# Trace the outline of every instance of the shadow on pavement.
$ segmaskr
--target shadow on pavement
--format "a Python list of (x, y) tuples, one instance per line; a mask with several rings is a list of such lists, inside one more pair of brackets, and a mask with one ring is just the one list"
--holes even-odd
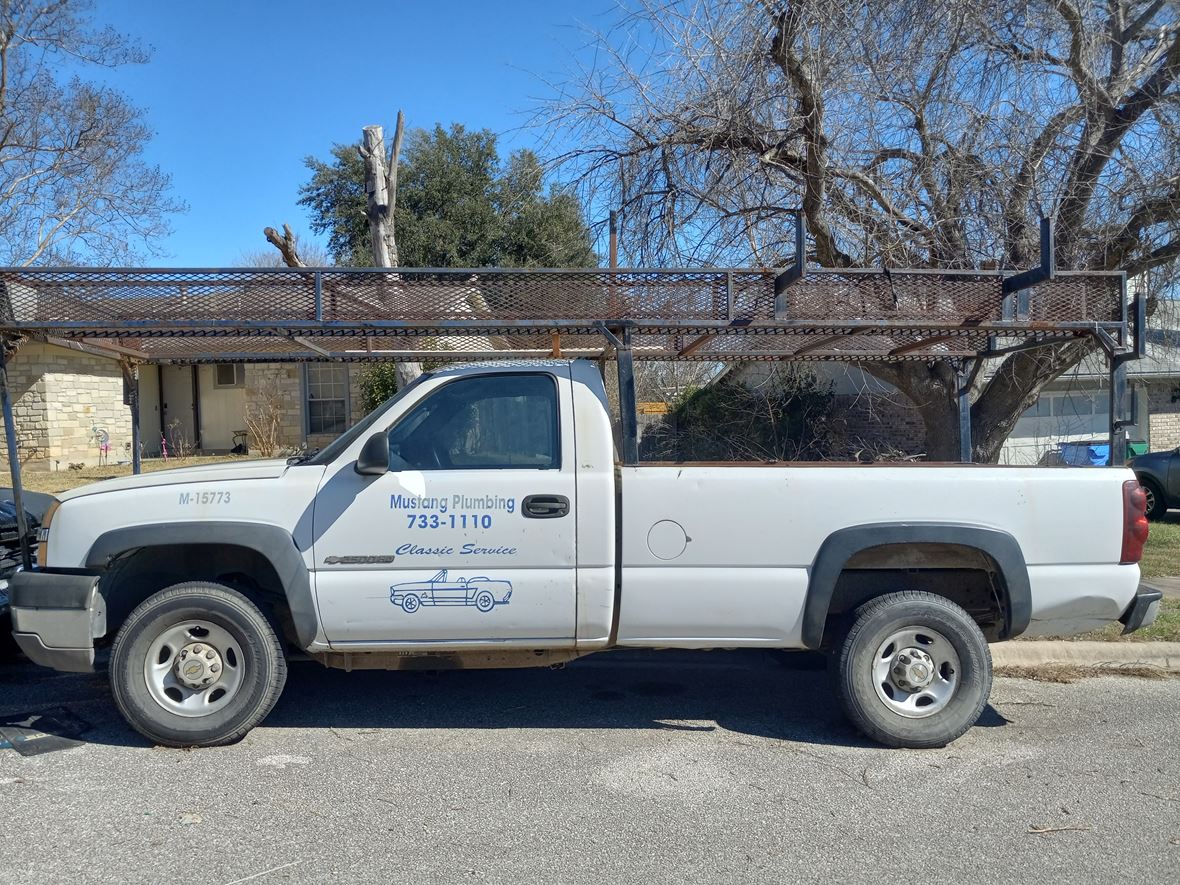
[[(820, 655), (764, 651), (700, 652), (614, 651), (588, 657), (559, 670), (540, 669), (403, 672), (330, 670), (310, 661), (292, 661), (284, 696), (260, 728), (324, 729), (357, 728), (440, 729), (629, 729), (689, 732), (729, 731), (759, 737), (822, 745), (873, 747), (844, 720)], [(103, 675), (42, 677), (47, 671), (21, 664), (0, 668), (0, 711), (35, 697), (39, 705), (64, 705), (81, 712), (93, 724), (84, 739), (90, 743), (145, 747), (148, 743), (124, 724), (115, 711)], [(978, 724), (984, 727), (1006, 725), (1007, 721), (989, 706)], [(19, 691), (25, 678), (39, 682), (31, 695)]]

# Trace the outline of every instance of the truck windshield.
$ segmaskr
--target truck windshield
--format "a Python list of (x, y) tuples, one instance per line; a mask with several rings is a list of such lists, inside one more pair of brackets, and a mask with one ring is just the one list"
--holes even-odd
[(389, 399), (323, 449), (305, 460), (292, 463), (304, 463), (316, 465), (323, 465), (331, 462), (355, 440), (364, 434), (373, 426), (397, 403), (418, 386), (431, 377), (432, 373), (427, 372), (419, 376)]

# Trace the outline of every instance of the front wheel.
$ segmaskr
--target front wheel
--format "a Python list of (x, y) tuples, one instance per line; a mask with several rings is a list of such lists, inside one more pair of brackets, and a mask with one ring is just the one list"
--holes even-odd
[(215, 583), (195, 582), (176, 585), (153, 595), (132, 612), (114, 640), (110, 668), (111, 687), (118, 710), (132, 727), (157, 744), (180, 747), (224, 745), (239, 740), (269, 713), (281, 693), (286, 677), (286, 663), (281, 645), (269, 621), (252, 601), (236, 591)]
[(977, 624), (960, 606), (945, 598), (926, 592), (906, 591), (875, 598), (856, 610), (852, 626), (837, 652), (838, 690), (845, 713), (856, 727), (868, 737), (888, 746), (915, 748), (941, 747), (955, 740), (975, 724), (987, 703), (993, 678), (988, 644)]

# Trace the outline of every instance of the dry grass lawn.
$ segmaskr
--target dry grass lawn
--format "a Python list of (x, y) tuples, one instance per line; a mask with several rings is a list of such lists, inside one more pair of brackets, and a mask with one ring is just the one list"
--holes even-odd
[(1147, 577), (1156, 577), (1180, 575), (1180, 511), (1172, 510), (1163, 519), (1151, 522), (1149, 537), (1141, 564), (1142, 573)]

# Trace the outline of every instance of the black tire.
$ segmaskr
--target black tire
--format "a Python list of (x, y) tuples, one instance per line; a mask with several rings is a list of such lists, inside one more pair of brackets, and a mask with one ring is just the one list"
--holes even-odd
[(0, 617), (0, 662), (6, 662), (15, 661), (20, 655), (20, 650), (12, 634), (12, 621), (10, 615), (5, 614)]
[[(888, 746), (920, 749), (944, 746), (958, 738), (976, 723), (988, 701), (992, 682), (992, 666), (989, 647), (978, 625), (960, 606), (945, 598), (928, 592), (902, 591), (870, 600), (855, 612), (852, 625), (842, 642), (835, 650), (837, 690), (845, 713), (858, 730), (871, 739)], [(878, 649), (894, 633), (907, 627), (926, 628), (936, 631), (951, 644), (959, 660), (958, 683), (943, 708), (925, 718), (909, 718), (890, 707), (878, 694), (873, 669)]]
[(492, 593), (487, 590), (481, 590), (476, 595), (474, 600), (475, 606), (480, 612), (485, 613), (490, 612), (495, 606), (495, 599)]
[(418, 610), (420, 606), (420, 601), (418, 597), (411, 595), (404, 595), (400, 605), (405, 613), (410, 614)]
[(1168, 504), (1163, 491), (1155, 481), (1144, 478), (1139, 478), (1139, 482), (1147, 495), (1148, 507), (1146, 516), (1153, 521), (1163, 518), (1168, 510)]
[[(237, 742), (266, 717), (281, 694), (286, 678), (286, 660), (274, 627), (255, 604), (240, 592), (212, 582), (193, 582), (174, 585), (148, 598), (130, 614), (113, 643), (109, 672), (116, 707), (130, 725), (150, 740), (162, 745), (176, 747), (218, 746)], [(150, 646), (163, 631), (190, 618), (210, 622), (228, 632), (243, 653), (241, 683), (227, 705), (207, 715), (188, 717), (171, 712), (154, 699), (149, 689), (143, 666)]]

